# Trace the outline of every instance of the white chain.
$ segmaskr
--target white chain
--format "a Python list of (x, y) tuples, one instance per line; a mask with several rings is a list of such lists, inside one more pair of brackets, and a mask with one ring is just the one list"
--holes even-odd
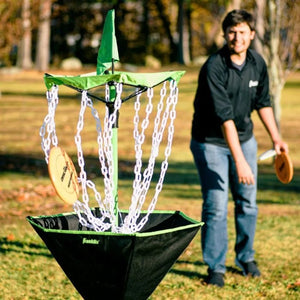
[[(165, 102), (165, 108), (161, 121), (161, 116), (164, 105), (164, 99), (166, 95), (166, 81), (164, 84), (160, 93), (160, 100), (157, 106), (157, 111), (154, 123), (154, 128), (152, 138), (152, 147), (148, 165), (143, 174), (143, 177), (141, 174), (141, 157), (142, 153), (141, 146), (144, 139), (144, 132), (148, 125), (149, 115), (152, 110), (152, 102), (153, 92), (152, 88), (148, 94), (149, 101), (146, 110), (146, 116), (142, 124), (142, 130), (140, 134), (138, 134), (138, 130), (139, 120), (138, 116), (140, 104), (138, 98), (135, 106), (136, 112), (134, 119), (134, 132), (136, 156), (136, 165), (134, 169), (135, 175), (135, 179), (133, 185), (133, 191), (132, 200), (128, 215), (125, 219), (122, 232), (127, 233), (140, 231), (147, 221), (149, 216), (154, 210), (160, 193), (162, 189), (164, 179), (168, 165), (168, 158), (171, 153), (171, 149), (174, 131), (174, 121), (176, 117), (176, 110), (175, 110), (178, 98), (178, 89), (175, 81), (170, 81), (170, 93)], [(161, 170), (159, 179), (155, 189), (155, 193), (149, 206), (146, 214), (137, 225), (138, 218), (140, 215), (147, 193), (149, 189), (154, 170), (155, 160), (159, 152), (159, 147), (161, 143), (166, 125), (169, 118), (170, 118), (167, 143), (165, 150), (165, 158), (161, 165)]]
[[(142, 173), (142, 161), (143, 153), (142, 146), (145, 140), (145, 132), (149, 126), (150, 122), (150, 116), (153, 111), (153, 104), (152, 102), (154, 94), (153, 88), (147, 88), (147, 94), (148, 102), (145, 109), (145, 116), (141, 123), (139, 116), (141, 105), (140, 98), (141, 94), (138, 94), (134, 105), (135, 113), (133, 120), (134, 126), (133, 135), (135, 142), (134, 148), (136, 162), (134, 168), (134, 173), (133, 190), (129, 212), (123, 223), (118, 225), (116, 221), (114, 192), (115, 186), (114, 180), (113, 149), (112, 139), (113, 135), (113, 127), (117, 120), (118, 114), (122, 104), (121, 96), (123, 85), (118, 82), (115, 87), (116, 91), (116, 96), (113, 104), (115, 109), (110, 113), (107, 105), (104, 120), (104, 127), (102, 130), (100, 119), (97, 110), (94, 108), (92, 100), (87, 96), (87, 91), (83, 91), (75, 141), (77, 148), (78, 163), (80, 170), (78, 181), (81, 183), (82, 191), (82, 201), (77, 200), (73, 206), (81, 224), (97, 231), (106, 231), (110, 229), (114, 232), (131, 233), (140, 231), (147, 221), (150, 214), (154, 211), (158, 198), (163, 186), (164, 179), (168, 165), (168, 159), (171, 153), (172, 142), (174, 133), (174, 121), (176, 117), (176, 106), (178, 98), (178, 90), (176, 82), (172, 80), (169, 84), (169, 94), (166, 98), (167, 92), (166, 81), (160, 91), (160, 99), (154, 120), (154, 127), (152, 137), (152, 145), (147, 167)], [(99, 160), (102, 174), (104, 178), (104, 191), (105, 197), (102, 199), (93, 182), (87, 178), (85, 167), (81, 136), (84, 125), (84, 116), (87, 106), (91, 109), (92, 115), (96, 123), (98, 150)], [(47, 92), (48, 106), (48, 113), (40, 130), (40, 135), (42, 138), (42, 148), (45, 154), (45, 158), (48, 164), (49, 152), (52, 144), (57, 146), (58, 142), (55, 129), (55, 113), (58, 102), (58, 87), (54, 85), (51, 90)], [(155, 188), (155, 193), (148, 207), (146, 215), (137, 222), (140, 216), (150, 186), (154, 171), (155, 163), (166, 127), (168, 128), (167, 143), (165, 147), (164, 158), (161, 164), (161, 170), (159, 178)], [(88, 189), (91, 189), (98, 204), (101, 216), (100, 218), (95, 216), (89, 206), (89, 198)], [(110, 97), (111, 87), (106, 84), (105, 95), (106, 100), (109, 101)]]
[(136, 163), (134, 169), (135, 178), (133, 184), (133, 192), (131, 206), (129, 210), (129, 215), (128, 219), (132, 219), (131, 213), (135, 211), (140, 197), (142, 192), (142, 188), (145, 184), (145, 179), (142, 183), (142, 176), (141, 172), (142, 166), (142, 145), (145, 139), (145, 131), (149, 124), (149, 117), (152, 112), (153, 108), (152, 100), (153, 96), (153, 89), (149, 88), (147, 91), (148, 101), (146, 108), (146, 115), (141, 125), (142, 129), (140, 133), (138, 129), (139, 125), (139, 121), (140, 99), (140, 94), (137, 98), (135, 104), (134, 128), (134, 132), (135, 146), (135, 153)]
[[(74, 205), (74, 209), (77, 213), (80, 221), (82, 225), (92, 228), (97, 231), (103, 231), (107, 230), (111, 227), (113, 232), (119, 231), (116, 227), (116, 217), (114, 213), (114, 197), (113, 193), (114, 189), (113, 174), (113, 149), (111, 141), (112, 137), (112, 129), (117, 117), (117, 112), (120, 108), (122, 103), (121, 99), (122, 89), (122, 85), (117, 83), (116, 90), (116, 98), (114, 102), (114, 112), (110, 116), (108, 108), (106, 108), (104, 131), (102, 131), (100, 119), (97, 111), (93, 106), (93, 102), (87, 95), (86, 91), (82, 91), (81, 109), (79, 114), (79, 118), (77, 126), (77, 133), (75, 137), (75, 142), (77, 147), (78, 159), (78, 163), (80, 167), (80, 172), (79, 181), (82, 187), (82, 196), (83, 202), (77, 201)], [(84, 116), (86, 107), (89, 107), (96, 122), (96, 129), (98, 134), (97, 138), (99, 159), (101, 167), (101, 172), (104, 177), (105, 195), (105, 199), (102, 201), (100, 193), (97, 190), (94, 183), (88, 179), (84, 167), (84, 162), (81, 138), (81, 133), (84, 123)], [(102, 217), (99, 219), (92, 214), (89, 204), (88, 188), (92, 189), (99, 207)], [(109, 98), (109, 88), (106, 88), (106, 98)], [(82, 211), (86, 215), (87, 221), (82, 215)]]
[[(59, 101), (58, 94), (58, 86), (54, 85), (51, 89), (46, 92), (46, 94), (48, 105), (48, 113), (44, 119), (44, 121), (40, 129), (40, 135), (42, 140), (41, 143), (42, 150), (44, 151), (45, 155), (45, 159), (48, 164), (48, 162), (51, 145), (56, 146), (58, 145), (58, 141), (55, 128), (55, 114), (57, 106)], [(46, 135), (46, 131), (47, 133), (47, 137), (45, 137)]]
[(136, 227), (136, 231), (140, 231), (147, 221), (149, 216), (154, 210), (160, 193), (162, 189), (163, 185), (164, 178), (168, 167), (168, 159), (171, 153), (172, 144), (174, 133), (174, 121), (176, 117), (176, 106), (178, 99), (178, 90), (177, 86), (176, 81), (170, 81), (170, 93), (167, 99), (166, 104), (166, 109), (164, 113), (159, 135), (159, 144), (161, 141), (163, 132), (167, 122), (168, 117), (170, 117), (170, 121), (168, 129), (167, 145), (165, 149), (165, 158), (161, 165), (161, 170), (159, 179), (155, 190), (155, 194), (148, 208), (147, 213)]
[[(102, 215), (101, 219), (96, 222), (95, 218), (92, 213), (91, 209), (89, 207), (89, 203), (88, 188), (91, 188), (93, 191), (96, 199), (100, 199), (101, 200), (101, 196), (96, 189), (95, 185), (91, 181), (87, 179), (87, 175), (84, 167), (85, 167), (82, 147), (81, 134), (84, 124), (84, 116), (87, 106), (91, 106), (91, 100), (87, 96), (87, 92), (83, 90), (82, 94), (81, 105), (77, 127), (77, 133), (75, 137), (75, 141), (77, 148), (78, 164), (80, 168), (79, 181), (81, 183), (82, 191), (82, 201), (84, 202), (76, 201), (74, 204), (74, 211), (77, 212), (78, 217), (81, 224), (88, 227), (92, 227), (96, 231), (104, 231), (108, 227), (102, 222), (106, 215), (105, 212), (106, 211), (100, 200), (99, 202), (99, 208)], [(86, 220), (82, 215), (82, 211), (86, 216)]]

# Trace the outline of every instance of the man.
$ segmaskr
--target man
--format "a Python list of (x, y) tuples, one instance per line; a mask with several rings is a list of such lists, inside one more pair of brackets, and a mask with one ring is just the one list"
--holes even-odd
[(227, 249), (227, 215), (228, 191), (230, 187), (235, 206), (235, 218), (236, 236), (235, 249), (237, 266), (241, 268), (244, 275), (256, 277), (260, 276), (260, 272), (255, 262), (253, 246), (257, 215), (256, 195), (257, 163), (257, 145), (253, 133), (253, 124), (251, 118), (251, 111), (256, 110), (272, 140), (274, 148), (278, 154), (282, 151), (288, 152), (288, 145), (281, 140), (276, 124), (269, 96), (269, 84), (266, 64), (260, 55), (249, 47), (255, 35), (253, 16), (247, 12), (242, 10), (234, 10), (227, 15), (222, 23), (222, 27), (226, 43), (224, 47), (208, 58), (200, 71), (198, 85), (194, 102), (194, 113), (192, 125), (192, 133), (191, 148), (200, 178), (203, 200), (202, 219), (205, 223), (202, 229), (201, 242), (204, 262), (208, 265), (208, 276), (207, 283), (222, 287), (224, 284), (225, 264)]

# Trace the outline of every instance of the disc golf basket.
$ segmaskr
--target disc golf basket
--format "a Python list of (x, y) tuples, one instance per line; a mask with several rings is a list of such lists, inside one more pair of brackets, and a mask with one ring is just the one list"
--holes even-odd
[[(114, 32), (114, 11), (109, 11), (106, 19), (100, 48), (97, 61), (97, 75), (57, 76), (45, 74), (44, 78), (47, 89), (48, 112), (41, 128), (42, 147), (48, 167), (51, 180), (59, 196), (65, 201), (73, 205), (74, 212), (48, 216), (26, 217), (30, 223), (45, 243), (67, 276), (84, 299), (147, 299), (197, 233), (202, 224), (177, 211), (156, 211), (155, 207), (167, 169), (174, 131), (175, 109), (178, 97), (177, 84), (184, 73), (180, 71), (153, 73), (114, 72), (114, 62), (119, 60)], [(131, 203), (128, 210), (119, 210), (118, 203), (118, 118), (124, 101), (134, 100), (133, 132), (135, 156), (134, 175), (132, 190)], [(81, 94), (81, 104), (75, 138), (79, 171), (78, 175), (71, 159), (59, 145), (55, 127), (55, 114), (59, 99), (59, 85), (70, 87)], [(104, 180), (104, 196), (102, 197), (95, 184), (88, 177), (85, 167), (81, 136), (84, 125), (84, 115), (89, 108), (96, 125), (99, 165)], [(164, 155), (154, 193), (146, 210), (143, 209), (153, 177), (154, 170), (163, 139), (166, 132)], [(146, 166), (144, 166), (143, 147), (147, 128), (153, 119), (153, 128), (151, 149)], [(105, 115), (102, 123), (93, 101), (102, 101), (105, 105)], [(155, 117), (151, 118), (154, 110), (154, 87), (161, 86)], [(97, 207), (90, 208), (90, 197), (97, 201)], [(95, 88), (102, 90), (102, 97), (91, 92)], [(127, 86), (135, 90), (126, 96), (124, 90)], [(146, 106), (143, 121), (140, 113), (142, 104)], [(141, 96), (144, 92), (147, 96), (147, 103), (142, 103)]]

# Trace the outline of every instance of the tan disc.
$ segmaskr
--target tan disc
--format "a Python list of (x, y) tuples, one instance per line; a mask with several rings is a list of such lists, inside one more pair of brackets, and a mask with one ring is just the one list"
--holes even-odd
[(72, 161), (63, 149), (59, 147), (53, 147), (50, 152), (49, 156), (48, 169), (51, 181), (57, 193), (62, 200), (72, 205), (78, 198), (79, 192), (79, 187), (76, 170)]
[(293, 165), (289, 155), (284, 152), (280, 152), (282, 153), (278, 155), (276, 155), (275, 160), (275, 169), (277, 177), (282, 183), (286, 184), (290, 182), (292, 182), (291, 181), (293, 177)]

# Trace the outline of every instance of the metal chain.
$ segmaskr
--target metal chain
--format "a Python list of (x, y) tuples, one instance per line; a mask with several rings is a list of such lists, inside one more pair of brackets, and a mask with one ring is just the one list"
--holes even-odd
[[(167, 91), (165, 82), (160, 92), (160, 100), (157, 106), (157, 111), (154, 123), (154, 128), (152, 136), (152, 146), (147, 168), (141, 176), (141, 143), (144, 139), (144, 126), (140, 135), (137, 130), (139, 118), (138, 119), (139, 103), (135, 105), (136, 111), (134, 122), (135, 128), (134, 132), (136, 155), (136, 165), (134, 169), (135, 175), (135, 180), (133, 186), (133, 194), (131, 204), (127, 218), (125, 218), (122, 232), (135, 232), (140, 230), (144, 226), (147, 221), (149, 216), (153, 211), (158, 200), (158, 196), (161, 192), (164, 179), (168, 165), (168, 158), (171, 152), (172, 143), (174, 131), (174, 121), (176, 117), (176, 112), (175, 108), (178, 100), (178, 89), (175, 81), (170, 81), (170, 93), (166, 100), (164, 113), (162, 113), (164, 106), (164, 100)], [(148, 208), (147, 213), (137, 225), (137, 221), (148, 192), (154, 171), (155, 160), (158, 155), (159, 149), (167, 123), (167, 122), (170, 117), (170, 122), (168, 128), (168, 133), (167, 144), (165, 150), (165, 158), (161, 165), (161, 170), (159, 179), (155, 189), (155, 193)], [(149, 100), (148, 105), (151, 101), (153, 96), (153, 90), (148, 95)], [(149, 115), (146, 114), (144, 125), (149, 119)]]
[[(142, 146), (145, 140), (145, 133), (150, 123), (149, 119), (153, 111), (153, 102), (154, 92), (153, 88), (148, 88), (147, 91), (148, 102), (145, 109), (145, 118), (140, 122), (140, 111), (141, 105), (140, 98), (141, 94), (138, 94), (134, 105), (135, 113), (133, 120), (134, 126), (133, 135), (135, 142), (134, 146), (136, 163), (134, 169), (133, 193), (132, 194), (131, 203), (128, 214), (123, 223), (118, 226), (116, 224), (114, 197), (113, 193), (114, 189), (113, 172), (113, 147), (112, 143), (113, 127), (117, 119), (117, 114), (121, 107), (122, 103), (121, 97), (123, 85), (119, 83), (115, 84), (116, 93), (116, 97), (114, 101), (114, 109), (112, 114), (106, 106), (103, 128), (97, 111), (94, 107), (92, 101), (87, 95), (86, 91), (82, 92), (81, 106), (77, 126), (77, 132), (75, 138), (75, 143), (77, 147), (78, 164), (80, 168), (80, 172), (78, 180), (81, 184), (82, 190), (82, 201), (77, 200), (73, 206), (81, 224), (96, 231), (106, 231), (110, 229), (114, 232), (131, 233), (140, 231), (147, 221), (149, 216), (155, 208), (158, 198), (163, 186), (164, 179), (168, 165), (168, 158), (171, 153), (172, 142), (174, 133), (174, 121), (176, 117), (176, 112), (175, 108), (178, 100), (178, 90), (176, 81), (170, 81), (169, 86), (169, 94), (166, 98), (167, 92), (166, 82), (164, 82), (160, 92), (160, 100), (157, 105), (152, 138), (152, 146), (147, 166), (142, 173), (143, 162), (142, 164), (143, 152)], [(101, 172), (104, 178), (104, 199), (101, 198), (101, 194), (97, 191), (95, 184), (87, 178), (85, 167), (81, 135), (84, 125), (84, 116), (87, 107), (91, 109), (92, 115), (96, 123), (98, 150), (99, 161), (101, 168)], [(57, 147), (58, 141), (55, 129), (55, 113), (58, 102), (58, 87), (54, 85), (51, 90), (47, 92), (48, 108), (48, 113), (44, 120), (40, 130), (40, 135), (42, 138), (42, 148), (45, 154), (45, 158), (48, 164), (49, 155), (51, 144)], [(155, 192), (149, 205), (145, 216), (137, 223), (150, 186), (154, 171), (155, 163), (164, 134), (166, 128), (168, 128), (167, 142), (164, 154), (165, 158), (161, 164), (161, 170), (159, 178), (155, 188)], [(92, 190), (99, 207), (101, 214), (100, 218), (95, 217), (89, 206), (89, 198), (88, 189)], [(110, 100), (110, 86), (106, 85), (105, 99)]]
[[(121, 97), (123, 88), (123, 84), (117, 83), (115, 86), (115, 90), (116, 94), (114, 102), (114, 108), (112, 113), (110, 113), (108, 107), (106, 109), (106, 113), (104, 125), (103, 139), (104, 143), (103, 151), (107, 161), (108, 169), (107, 175), (104, 179), (105, 193), (105, 200), (109, 206), (110, 213), (112, 222), (111, 221), (112, 231), (114, 232), (118, 232), (120, 228), (116, 227), (117, 222), (116, 221), (114, 197), (113, 192), (115, 188), (114, 182), (113, 177), (114, 179), (114, 172), (115, 172), (113, 164), (113, 143), (112, 145), (113, 130), (112, 129), (116, 122), (118, 117), (118, 113), (122, 105), (122, 101)], [(106, 98), (110, 100), (110, 89), (106, 87)], [(99, 146), (100, 149), (100, 143)]]
[[(58, 139), (56, 134), (55, 125), (55, 114), (57, 106), (59, 101), (58, 94), (58, 86), (54, 85), (51, 89), (46, 92), (47, 101), (48, 105), (48, 113), (44, 119), (43, 123), (40, 129), (41, 143), (42, 150), (43, 150), (45, 155), (45, 159), (48, 165), (48, 163), (50, 150), (51, 148), (51, 144), (56, 147), (58, 144)], [(46, 134), (47, 132), (47, 138), (46, 136), (45, 138)]]
[(136, 216), (136, 211), (138, 203), (142, 193), (145, 182), (142, 182), (142, 176), (141, 172), (142, 166), (142, 156), (143, 152), (142, 149), (142, 145), (145, 139), (145, 131), (149, 124), (149, 117), (153, 110), (152, 97), (153, 99), (153, 88), (149, 88), (147, 91), (148, 103), (146, 107), (146, 115), (141, 125), (141, 131), (139, 134), (139, 122), (140, 100), (140, 94), (137, 98), (135, 104), (134, 129), (133, 135), (135, 140), (135, 153), (136, 163), (134, 169), (135, 178), (133, 184), (133, 194), (131, 200), (131, 205), (129, 211), (128, 217), (125, 221), (125, 226), (127, 226), (127, 222)]
[[(166, 101), (166, 105), (167, 107), (164, 114), (164, 119), (162, 123), (165, 126), (168, 116), (170, 117), (170, 122), (168, 128), (168, 132), (167, 145), (165, 149), (165, 158), (161, 165), (161, 170), (159, 179), (155, 190), (155, 194), (148, 208), (147, 213), (136, 227), (136, 230), (139, 231), (144, 226), (147, 221), (149, 216), (154, 210), (160, 193), (162, 189), (163, 185), (164, 178), (168, 167), (168, 159), (171, 153), (172, 144), (173, 140), (174, 132), (174, 123), (176, 116), (176, 107), (178, 100), (178, 89), (176, 81), (170, 81), (170, 92), (169, 96)], [(163, 131), (163, 125), (161, 128), (161, 134)]]
[[(114, 202), (113, 192), (114, 188), (113, 175), (113, 167), (112, 163), (113, 155), (113, 150), (111, 141), (112, 137), (112, 129), (117, 117), (117, 111), (120, 109), (122, 101), (121, 102), (122, 85), (117, 83), (116, 90), (117, 94), (114, 104), (114, 111), (110, 116), (107, 108), (106, 108), (104, 130), (103, 132), (102, 129), (100, 119), (97, 110), (94, 108), (92, 100), (87, 96), (87, 92), (83, 90), (82, 94), (81, 107), (77, 127), (77, 133), (75, 137), (75, 142), (77, 147), (78, 161), (80, 168), (80, 172), (79, 181), (82, 187), (82, 196), (83, 202), (76, 201), (74, 205), (74, 209), (77, 213), (80, 221), (82, 225), (92, 228), (97, 231), (103, 231), (108, 230), (111, 226), (114, 233), (119, 230), (115, 227)], [(101, 171), (104, 178), (105, 194), (105, 198), (102, 202), (101, 194), (97, 190), (94, 183), (88, 179), (84, 167), (84, 162), (81, 137), (81, 132), (84, 125), (84, 115), (87, 107), (89, 107), (96, 122), (98, 149), (99, 159), (101, 167)], [(95, 217), (90, 210), (88, 203), (89, 203), (88, 188), (92, 189), (99, 207), (102, 216), (100, 219)], [(106, 98), (109, 98), (109, 88), (106, 88)], [(82, 217), (82, 211), (86, 215), (86, 219)]]

